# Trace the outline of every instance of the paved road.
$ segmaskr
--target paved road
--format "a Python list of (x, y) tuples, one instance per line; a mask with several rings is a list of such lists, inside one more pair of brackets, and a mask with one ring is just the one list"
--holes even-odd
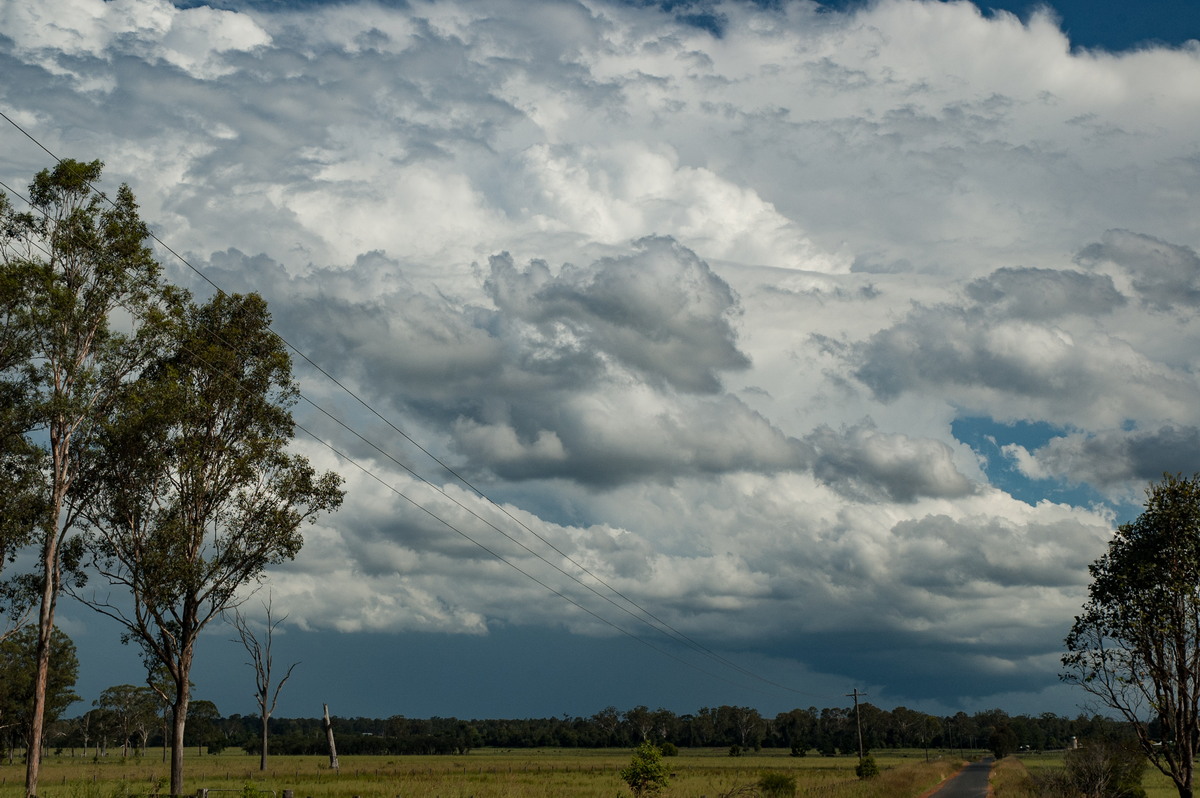
[(979, 762), (969, 764), (957, 775), (929, 798), (986, 798), (988, 791), (988, 779), (993, 762), (993, 758), (989, 757)]

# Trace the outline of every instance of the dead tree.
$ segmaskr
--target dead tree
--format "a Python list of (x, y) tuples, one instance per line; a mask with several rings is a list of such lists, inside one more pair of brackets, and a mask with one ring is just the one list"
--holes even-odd
[(272, 688), (273, 654), (272, 650), (274, 629), (287, 619), (287, 615), (275, 620), (272, 613), (272, 598), (262, 604), (267, 615), (262, 639), (256, 634), (245, 617), (235, 607), (232, 614), (231, 621), (251, 659), (249, 663), (255, 670), (256, 684), (255, 698), (258, 704), (261, 723), (260, 771), (266, 771), (268, 754), (269, 720), (275, 709), (279, 694), (299, 662), (291, 664), (281, 680)]

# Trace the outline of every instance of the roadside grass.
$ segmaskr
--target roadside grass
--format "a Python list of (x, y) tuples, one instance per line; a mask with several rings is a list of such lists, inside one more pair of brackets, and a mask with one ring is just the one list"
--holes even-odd
[[(193, 796), (202, 788), (210, 790), (210, 798), (282, 798), (284, 789), (293, 791), (294, 798), (559, 798), (613, 798), (630, 794), (618, 774), (632, 754), (624, 749), (478, 749), (462, 756), (341, 756), (339, 773), (329, 769), (327, 756), (271, 756), (267, 772), (258, 771), (258, 758), (233, 749), (215, 755), (197, 755), (193, 749), (186, 759), (185, 792)], [(856, 756), (791, 758), (786, 750), (767, 750), (730, 758), (727, 749), (681, 749), (679, 756), (664, 760), (673, 774), (666, 796), (673, 798), (718, 798), (725, 795), (751, 795), (763, 773), (778, 772), (796, 776), (798, 798), (918, 798), (961, 767), (958, 751), (943, 755), (933, 754), (927, 763), (922, 751), (874, 752), (882, 774), (866, 782), (855, 778)], [(41, 798), (127, 798), (165, 793), (169, 772), (159, 749), (151, 749), (145, 757), (46, 755), (38, 791)], [(0, 764), (0, 798), (22, 798), (24, 769), (19, 759), (13, 764)]]
[(1024, 762), (1015, 756), (1008, 756), (995, 764), (992, 770), (990, 781), (992, 792), (995, 798), (1038, 798), (1030, 778), (1030, 773)]
[[(1050, 769), (1061, 768), (1064, 763), (1065, 751), (1037, 754), (1021, 754), (1017, 757), (1011, 757), (998, 763), (993, 772), (992, 784), (995, 791), (995, 798), (1036, 798), (1037, 794), (1027, 780), (1016, 774), (1022, 769), (1031, 774)], [(1148, 764), (1142, 781), (1148, 798), (1177, 798), (1178, 793), (1170, 779)]]

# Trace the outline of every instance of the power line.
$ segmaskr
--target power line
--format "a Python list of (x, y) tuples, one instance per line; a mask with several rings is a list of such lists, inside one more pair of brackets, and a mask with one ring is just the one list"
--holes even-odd
[[(743, 675), (779, 689), (803, 695), (811, 695), (768, 679), (718, 654), (657, 616), (562, 550), (551, 541), (531, 528), (383, 415), (369, 403), (272, 328), (270, 332), (290, 350), (387, 426), (414, 446), (456, 480), (582, 572), (639, 612), (640, 616), (529, 547), (424, 477), (301, 392), (300, 397), (315, 409), (358, 438), (384, 457), (556, 571), (639, 622), (704, 656)], [(480, 548), (544, 587), (607, 624), (673, 658), (678, 659), (596, 614), (537, 579), (442, 519), (437, 519)], [(223, 288), (150, 230), (149, 237), (219, 293), (227, 296)], [(62, 160), (8, 115), (0, 110), (2, 117), (57, 162)], [(296, 424), (308, 435), (377, 480), (375, 475), (306, 429)], [(425, 512), (430, 511), (389, 485), (397, 494)], [(93, 186), (88, 187), (111, 205), (112, 200)], [(1, 186), (18, 196), (22, 196), (1, 182)]]
[[(335, 455), (436, 521), (546, 590), (620, 633), (655, 651), (705, 675), (736, 687), (740, 685), (712, 672), (699, 667), (631, 632), (585, 606), (570, 596), (553, 587), (422, 504), (313, 432), (303, 425), (293, 420), (292, 425), (329, 450)], [(183, 349), (209, 368), (213, 373), (232, 378), (240, 390), (250, 391), (231, 371), (218, 369), (200, 353), (182, 344)], [(490, 523), (488, 525), (548, 564), (554, 565)], [(210, 327), (206, 332), (219, 342), (236, 351), (236, 347)], [(432, 487), (438, 488), (392, 457), (396, 463), (415, 478)], [(20, 198), (32, 207), (31, 201), (0, 180), (0, 187)], [(140, 316), (142, 312), (118, 300), (118, 305), (135, 317)], [(37, 242), (26, 238), (27, 244), (39, 250), (48, 258), (52, 255)], [(443, 494), (461, 507), (487, 523), (472, 510), (448, 495)], [(331, 415), (332, 419), (363, 440), (361, 435)], [(391, 458), (388, 454), (376, 446), (377, 451)], [(329, 415), (323, 408), (314, 404), (313, 406)], [(571, 576), (559, 568), (560, 573)], [(598, 593), (599, 598), (607, 598)], [(654, 631), (660, 631), (651, 625)]]

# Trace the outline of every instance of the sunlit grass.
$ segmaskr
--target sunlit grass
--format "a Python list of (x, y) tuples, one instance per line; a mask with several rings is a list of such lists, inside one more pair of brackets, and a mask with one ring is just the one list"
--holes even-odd
[[(185, 793), (194, 795), (199, 789), (220, 790), (211, 798), (234, 798), (234, 793), (247, 793), (247, 787), (281, 798), (285, 789), (298, 798), (559, 798), (611, 798), (630, 794), (618, 774), (632, 754), (624, 749), (479, 749), (462, 756), (380, 756), (342, 757), (338, 773), (329, 768), (327, 756), (272, 756), (266, 773), (258, 771), (258, 758), (233, 749), (217, 755), (197, 755), (193, 749), (186, 759)], [(792, 757), (777, 749), (730, 758), (726, 749), (681, 749), (679, 756), (665, 759), (672, 774), (668, 798), (718, 798), (755, 785), (765, 772), (781, 772), (796, 776), (798, 798), (916, 798), (956, 771), (961, 764), (957, 751), (943, 757), (935, 754), (927, 764), (923, 752), (875, 752), (882, 775), (865, 783), (855, 777), (856, 757)], [(46, 756), (38, 791), (41, 798), (125, 798), (166, 793), (169, 771), (158, 749), (153, 749), (144, 757)], [(19, 798), (23, 793), (24, 766), (19, 761), (0, 765), (0, 798)]]
[(1037, 798), (1027, 767), (1021, 760), (1014, 756), (1009, 756), (996, 763), (993, 768), (990, 779), (991, 787), (995, 798)]

